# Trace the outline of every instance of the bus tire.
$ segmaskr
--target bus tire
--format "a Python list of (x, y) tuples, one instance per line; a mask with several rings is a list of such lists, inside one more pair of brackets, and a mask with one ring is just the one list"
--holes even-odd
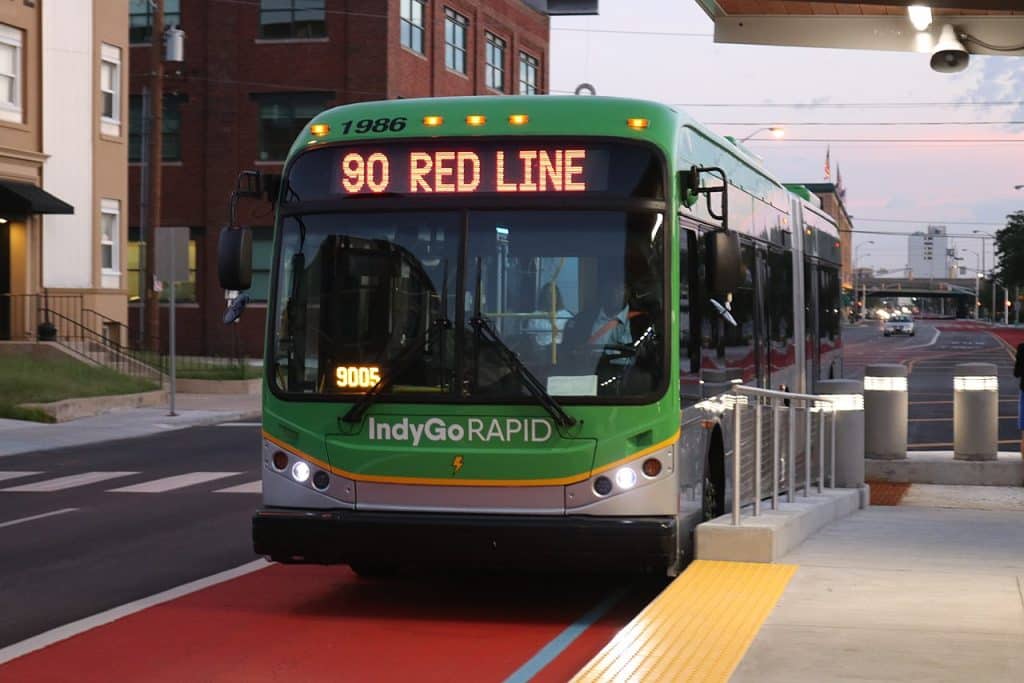
[(704, 482), (702, 499), (703, 521), (708, 521), (725, 514), (725, 481), (724, 444), (721, 430), (716, 427), (712, 434), (704, 469)]

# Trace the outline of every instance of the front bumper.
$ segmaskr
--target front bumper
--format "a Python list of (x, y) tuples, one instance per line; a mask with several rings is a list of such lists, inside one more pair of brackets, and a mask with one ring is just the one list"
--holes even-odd
[(253, 518), (254, 552), (284, 563), (331, 564), (361, 562), (507, 568), (578, 568), (662, 571), (676, 562), (677, 528), (675, 517), (612, 517), (452, 514), (263, 508)]

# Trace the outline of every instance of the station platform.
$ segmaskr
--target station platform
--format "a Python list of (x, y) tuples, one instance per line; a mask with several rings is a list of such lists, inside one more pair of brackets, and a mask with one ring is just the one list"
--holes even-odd
[(625, 627), (576, 676), (573, 681), (732, 681), (736, 682), (905, 681), (1019, 681), (1024, 664), (1024, 489), (1008, 487), (963, 487), (905, 484), (873, 487), (873, 498), (886, 503), (855, 512), (827, 527), (773, 564), (697, 561)]

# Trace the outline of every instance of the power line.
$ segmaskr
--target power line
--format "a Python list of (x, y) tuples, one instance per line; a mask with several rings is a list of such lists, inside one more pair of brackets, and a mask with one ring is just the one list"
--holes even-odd
[[(1004, 222), (966, 221), (932, 220), (918, 219), (896, 219), (874, 218), (855, 216), (850, 216), (851, 220), (881, 223), (904, 223), (943, 225), (962, 225), (969, 226), (973, 225), (1006, 226)], [(884, 232), (880, 234), (895, 234), (897, 233)]]
[(729, 126), (851, 126), (967, 126), (990, 125), (1024, 125), (1024, 120), (1013, 120), (1009, 121), (908, 121), (904, 122), (890, 121), (860, 122), (811, 122), (807, 121), (799, 122), (775, 121), (749, 122), (717, 122), (713, 121), (701, 122), (706, 125)]
[(700, 102), (672, 103), (672, 106), (722, 108), (734, 107), (741, 108), (895, 108), (936, 107), (940, 106), (959, 107), (988, 106), (1024, 106), (1024, 100), (1003, 100), (1001, 101), (943, 101), (921, 102), (808, 102), (802, 103), (740, 102), (725, 103), (719, 102)]
[(749, 143), (766, 143), (777, 144), (791, 142), (814, 143), (833, 143), (904, 144), (1007, 144), (1024, 143), (1024, 137), (1019, 138), (981, 138), (977, 139), (963, 138), (802, 138), (760, 139), (754, 138), (747, 141)]
[(551, 27), (551, 31), (591, 33), (634, 35), (654, 35), (661, 36), (713, 38), (713, 34), (707, 33), (675, 32), (653, 31), (626, 30), (606, 29), (572, 28), (566, 27)]

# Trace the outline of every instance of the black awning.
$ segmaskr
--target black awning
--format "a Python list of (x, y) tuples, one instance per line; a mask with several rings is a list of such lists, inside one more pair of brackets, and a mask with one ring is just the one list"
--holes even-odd
[(74, 207), (36, 186), (26, 183), (7, 180), (0, 180), (0, 213), (33, 214), (74, 214)]

